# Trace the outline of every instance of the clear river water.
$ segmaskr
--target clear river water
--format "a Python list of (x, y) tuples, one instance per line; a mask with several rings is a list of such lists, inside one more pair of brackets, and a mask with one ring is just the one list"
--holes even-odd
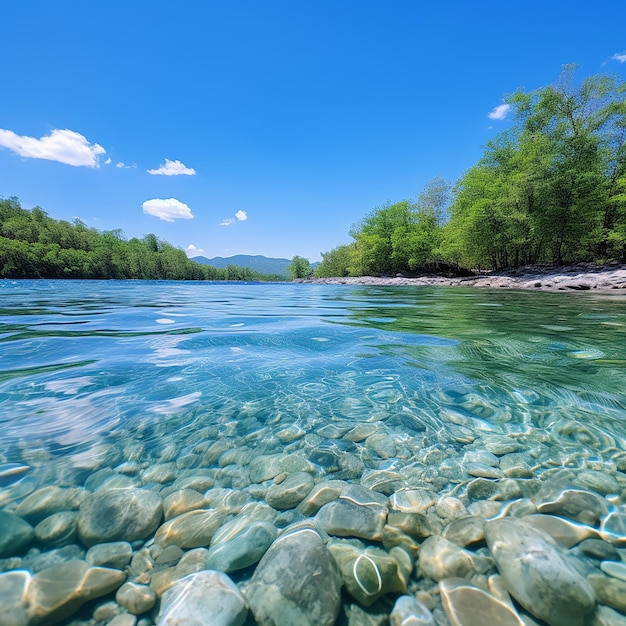
[[(531, 502), (541, 510), (536, 494), (547, 476), (564, 477), (563, 488), (589, 490), (607, 502), (595, 521), (571, 514), (569, 520), (609, 534), (612, 544), (622, 545), (621, 525), (603, 528), (608, 510), (626, 512), (620, 493), (626, 490), (626, 297), (618, 293), (540, 293), (453, 288), (180, 282), (4, 280), (0, 282), (0, 509), (19, 514), (33, 526), (61, 510), (52, 506), (39, 516), (20, 513), (21, 502), (46, 487), (94, 490), (110, 479), (113, 487), (132, 487), (169, 493), (181, 478), (203, 471), (210, 474), (213, 487), (243, 491), (255, 501), (292, 471), (309, 473), (316, 483), (332, 479), (359, 484), (392, 499), (399, 492), (421, 489), (459, 502), (466, 514), (472, 502)], [(30, 563), (64, 544), (38, 533), (17, 555), (4, 551), (0, 572), (28, 568), (33, 576), (45, 566)], [(251, 467), (260, 458), (297, 457), (302, 463), (256, 477)], [(306, 518), (295, 506), (279, 509), (278, 530)], [(511, 494), (483, 487), (507, 481), (535, 485)], [(438, 511), (442, 529), (456, 514)], [(89, 545), (74, 533), (70, 541), (84, 551)], [(248, 568), (234, 580), (242, 585), (255, 569)], [(406, 587), (418, 591), (416, 568)], [(495, 449), (501, 441), (513, 442), (511, 449)], [(147, 610), (144, 624), (158, 619)], [(142, 542), (128, 537), (136, 551)]]

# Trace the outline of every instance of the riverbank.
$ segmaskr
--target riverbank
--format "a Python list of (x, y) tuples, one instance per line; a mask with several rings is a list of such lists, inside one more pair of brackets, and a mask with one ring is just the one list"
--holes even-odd
[(313, 278), (299, 281), (318, 284), (337, 284), (399, 286), (460, 286), (467, 287), (517, 289), (547, 291), (577, 291), (626, 289), (626, 264), (613, 263), (605, 265), (583, 264), (550, 269), (535, 267), (525, 267), (510, 271), (483, 273), (468, 277), (446, 277), (429, 275), (416, 277), (399, 276), (373, 276), (326, 278)]

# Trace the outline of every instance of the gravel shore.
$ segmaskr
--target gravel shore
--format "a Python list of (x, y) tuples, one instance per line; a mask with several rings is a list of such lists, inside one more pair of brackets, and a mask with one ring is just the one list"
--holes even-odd
[(402, 275), (377, 277), (373, 276), (328, 278), (312, 278), (300, 282), (323, 284), (375, 285), (388, 286), (454, 286), (488, 288), (523, 289), (546, 291), (568, 291), (605, 290), (626, 289), (626, 264), (611, 263), (607, 265), (599, 266), (591, 264), (584, 264), (551, 269), (532, 267), (503, 272), (484, 273), (469, 277), (451, 277), (431, 276), (407, 277)]

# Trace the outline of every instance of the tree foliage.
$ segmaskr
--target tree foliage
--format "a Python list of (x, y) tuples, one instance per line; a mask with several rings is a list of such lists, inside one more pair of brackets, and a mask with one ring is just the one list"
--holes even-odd
[(151, 234), (146, 235), (141, 239), (133, 238), (127, 241), (119, 229), (101, 232), (87, 227), (82, 221), (76, 220), (72, 223), (52, 219), (39, 207), (30, 210), (23, 209), (16, 198), (0, 199), (0, 278), (45, 278), (191, 280), (242, 280), (246, 281), (271, 280), (276, 278), (262, 275), (248, 268), (232, 266), (222, 269), (200, 264), (188, 259), (183, 250), (179, 249)]
[(575, 66), (566, 66), (556, 83), (528, 93), (520, 91), (506, 99), (514, 115), (512, 126), (488, 143), (480, 160), (463, 175), (452, 190), (439, 176), (427, 183), (414, 204), (406, 200), (375, 209), (352, 228), (353, 245), (339, 247), (325, 254), (316, 274), (320, 276), (338, 275), (388, 274), (413, 271), (440, 263), (457, 264), (467, 267), (497, 269), (539, 263), (561, 264), (614, 259), (626, 262), (626, 84), (611, 75), (597, 75), (575, 83)]
[(313, 272), (309, 260), (297, 255), (292, 258), (290, 265), (288, 265), (287, 270), (291, 278), (296, 279), (302, 279), (310, 277)]

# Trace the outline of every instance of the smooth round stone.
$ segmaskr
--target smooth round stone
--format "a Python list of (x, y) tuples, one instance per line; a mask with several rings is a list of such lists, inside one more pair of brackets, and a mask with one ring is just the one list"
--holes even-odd
[(205, 510), (189, 511), (166, 522), (158, 528), (154, 541), (164, 548), (173, 545), (183, 548), (192, 548), (208, 546), (215, 533), (226, 518), (227, 513), (220, 510), (213, 509)]
[(612, 544), (600, 539), (590, 538), (582, 541), (578, 546), (581, 551), (586, 555), (599, 560), (619, 560), (620, 557), (618, 552)]
[(151, 465), (140, 473), (141, 480), (144, 484), (149, 483), (158, 483), (160, 484), (169, 483), (176, 479), (178, 471), (178, 469), (175, 463), (160, 463), (162, 464)]
[(388, 514), (387, 521), (387, 526), (396, 528), (410, 536), (417, 538), (425, 538), (433, 535), (433, 530), (427, 517), (423, 513), (409, 512), (397, 512), (393, 511)]
[(566, 519), (550, 515), (534, 514), (523, 517), (524, 521), (528, 522), (548, 533), (554, 540), (565, 548), (569, 548), (588, 538), (597, 538), (598, 532), (593, 528), (572, 522)]
[(138, 584), (131, 582), (126, 582), (118, 589), (115, 598), (117, 603), (127, 609), (132, 615), (140, 615), (151, 610), (156, 602), (156, 594), (149, 586)]
[(449, 523), (443, 530), (442, 535), (444, 538), (462, 547), (464, 547), (470, 544), (480, 542), (484, 540), (484, 530), (485, 520), (480, 517), (470, 515), (456, 519)]
[(343, 437), (345, 439), (352, 442), (362, 442), (372, 435), (378, 432), (380, 425), (373, 423), (360, 423), (346, 433)]
[(383, 546), (387, 551), (395, 547), (399, 547), (403, 549), (414, 558), (416, 558), (419, 551), (419, 541), (398, 529), (392, 526), (384, 525), (382, 541)]
[(470, 514), (476, 516), (486, 519), (498, 516), (501, 511), (503, 506), (501, 502), (490, 500), (476, 500), (467, 507)]
[(498, 436), (494, 435), (484, 439), (481, 443), (482, 447), (496, 456), (501, 456), (519, 451), (523, 449), (523, 445), (514, 439), (506, 436)]
[(595, 525), (600, 517), (604, 516), (608, 513), (607, 502), (600, 496), (590, 491), (574, 488), (564, 488), (560, 485), (548, 482), (544, 484), (534, 498), (539, 513), (551, 513), (590, 525)]
[(463, 456), (463, 464), (472, 463), (477, 463), (491, 466), (492, 467), (498, 467), (500, 463), (500, 459), (495, 455), (487, 450), (479, 449), (472, 449), (466, 451)]
[(200, 473), (201, 474), (195, 473), (199, 470), (194, 470), (194, 473), (184, 476), (180, 476), (172, 485), (172, 489), (177, 490), (192, 489), (200, 493), (204, 493), (215, 485), (215, 478), (212, 470), (205, 470), (208, 474)]
[(466, 492), (468, 497), (472, 502), (491, 499), (497, 496), (499, 491), (498, 481), (496, 481), (484, 478), (476, 478), (467, 485)]
[(471, 462), (469, 463), (464, 463), (463, 467), (468, 474), (475, 477), (482, 477), (490, 479), (495, 479), (503, 477), (503, 473), (501, 469), (482, 463)]
[(276, 528), (267, 521), (247, 522), (243, 526), (240, 520), (233, 520), (219, 529), (212, 540), (206, 562), (206, 568), (227, 573), (248, 567), (258, 562), (262, 557), (276, 538), (277, 534)]
[(46, 546), (55, 547), (60, 547), (74, 541), (77, 535), (77, 523), (78, 513), (74, 511), (66, 511), (55, 513), (41, 521), (35, 528), (35, 535), (38, 541)]
[(258, 483), (272, 479), (284, 472), (290, 473), (304, 471), (302, 472), (314, 473), (314, 468), (308, 460), (295, 454), (281, 454), (263, 455), (258, 457), (250, 463), (249, 468), (251, 482)]
[(159, 548), (159, 551), (151, 552), (155, 562), (155, 566), (158, 568), (164, 568), (176, 565), (184, 555), (184, 551), (180, 547), (173, 545), (161, 550), (161, 547), (154, 543), (151, 548)]
[(74, 510), (78, 509), (82, 500), (88, 494), (84, 489), (74, 488), (62, 488), (54, 486), (48, 486), (40, 489), (27, 496), (15, 509), (14, 513), (32, 523), (37, 523), (50, 515), (61, 511)]
[(230, 514), (238, 514), (244, 506), (250, 502), (250, 497), (247, 493), (237, 489), (223, 488), (216, 487), (205, 492), (204, 497), (208, 506)]
[(437, 502), (437, 494), (432, 491), (428, 491), (425, 489), (404, 489), (401, 491), (397, 491), (389, 497), (389, 504), (394, 511), (401, 511), (404, 513), (423, 513)]
[(533, 470), (527, 462), (524, 455), (519, 453), (504, 454), (500, 459), (500, 469), (503, 471), (504, 475), (510, 478), (529, 478), (533, 476)]
[(362, 467), (359, 472), (361, 485), (365, 488), (383, 494), (390, 495), (402, 488), (406, 483), (402, 475), (398, 472), (386, 469), (374, 470), (364, 472)]
[(33, 527), (27, 522), (20, 517), (12, 513), (5, 511), (0, 511), (0, 558), (17, 555), (30, 545), (35, 537), (35, 533)]
[(31, 579), (31, 574), (26, 570), (16, 570), (7, 572), (0, 573), (0, 614), (7, 624), (11, 626), (27, 626), (29, 622), (29, 618), (27, 614), (27, 604), (25, 601), (28, 597), (27, 592)]
[(85, 555), (84, 551), (78, 544), (70, 544), (62, 547), (39, 553), (36, 551), (29, 552), (26, 557), (22, 560), (22, 565), (27, 568), (33, 573), (37, 573), (41, 571), (68, 561), (75, 560), (83, 560)]
[(341, 577), (336, 563), (318, 533), (310, 528), (303, 528), (283, 535), (273, 543), (256, 568), (246, 592), (246, 599), (259, 626), (334, 626), (341, 604)]
[(100, 491), (90, 494), (82, 501), (78, 518), (78, 532), (81, 540), (87, 547), (99, 543), (121, 540), (133, 541), (147, 537), (158, 527), (163, 514), (161, 498), (157, 492), (141, 489), (132, 488), (128, 489), (113, 489)]
[(626, 563), (619, 561), (603, 561), (600, 565), (601, 570), (606, 574), (614, 578), (619, 579), (626, 582)]
[(402, 595), (395, 602), (389, 618), (390, 626), (436, 626), (433, 616), (429, 609), (421, 602), (412, 596), (406, 595)]
[(156, 626), (205, 626), (209, 624), (213, 626), (240, 626), (245, 622), (247, 615), (246, 603), (238, 588), (229, 577), (222, 573), (208, 570), (192, 574), (179, 580), (162, 595), (160, 612), (156, 620)]
[(315, 515), (322, 506), (333, 500), (337, 499), (343, 490), (347, 483), (340, 480), (328, 480), (321, 482), (314, 486), (307, 496), (303, 499), (297, 507), (297, 510), (304, 515), (309, 516)]
[(90, 565), (122, 570), (130, 563), (133, 553), (131, 544), (125, 541), (103, 543), (92, 546), (87, 552), (85, 559)]
[(507, 626), (524, 626), (524, 622), (512, 607), (480, 588), (462, 579), (454, 578), (447, 578), (438, 584), (445, 613), (453, 626), (484, 626), (488, 625)]
[(296, 472), (291, 474), (280, 483), (271, 485), (267, 491), (265, 499), (268, 505), (276, 509), (281, 510), (290, 509), (294, 508), (310, 493), (314, 486), (314, 479), (310, 474), (303, 472)]
[(614, 477), (600, 471), (585, 470), (577, 474), (575, 481), (576, 484), (581, 487), (593, 490), (603, 495), (620, 493), (621, 491), (620, 485)]
[(387, 499), (379, 494), (358, 485), (348, 485), (338, 499), (325, 504), (318, 512), (315, 517), (315, 526), (328, 534), (343, 537), (349, 536), (378, 541), (382, 539), (383, 530), (387, 517)]
[(286, 443), (292, 443), (300, 439), (306, 435), (306, 431), (298, 426), (294, 425), (288, 427), (277, 432), (276, 436), (281, 442)]
[(348, 542), (334, 540), (327, 545), (340, 570), (343, 583), (348, 593), (363, 606), (370, 606), (382, 596), (391, 593), (406, 593), (406, 581), (408, 574), (396, 560), (388, 553), (378, 548), (370, 548), (362, 549)]
[(589, 583), (579, 573), (572, 558), (554, 543), (550, 536), (528, 523), (512, 518), (504, 518), (488, 522), (485, 527), (485, 538), (507, 590), (528, 612), (554, 626), (574, 626), (582, 623), (595, 606), (595, 595)]
[(73, 615), (86, 601), (108, 594), (117, 589), (125, 581), (125, 575), (118, 570), (96, 567), (91, 567), (83, 560), (72, 560), (46, 569), (33, 576), (28, 587), (29, 617), (33, 623), (43, 623), (54, 624)]
[(207, 504), (206, 500), (203, 494), (193, 489), (183, 489), (170, 494), (163, 499), (163, 504), (164, 518), (166, 521), (184, 513), (193, 510), (204, 508)]
[(379, 433), (369, 436), (365, 441), (365, 447), (378, 455), (381, 459), (390, 459), (396, 457), (397, 450), (396, 441), (388, 435)]
[(445, 578), (456, 577), (464, 578), (474, 573), (473, 561), (471, 555), (460, 547), (444, 538), (437, 535), (433, 535), (425, 540), (421, 547), (419, 554), (419, 567), (424, 575), (438, 582)]
[(449, 496), (441, 496), (434, 505), (437, 513), (441, 518), (448, 519), (454, 519), (468, 515), (467, 509), (459, 499)]
[(609, 606), (619, 611), (626, 613), (626, 582), (616, 578), (599, 574), (592, 574), (587, 578), (596, 594), (599, 602)]

